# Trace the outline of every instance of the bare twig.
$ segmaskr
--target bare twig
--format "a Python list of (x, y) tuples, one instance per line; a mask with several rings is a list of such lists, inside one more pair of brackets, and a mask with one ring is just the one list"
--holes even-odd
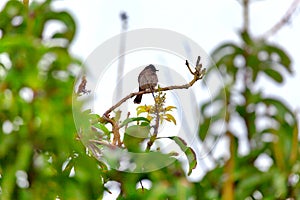
[(120, 137), (119, 128), (120, 130), (120, 128), (117, 122), (108, 117), (104, 115), (103, 114), (103, 119), (110, 123), (112, 126), (112, 131), (114, 136), (112, 144), (115, 145), (121, 146), (122, 144)]
[(144, 188), (141, 180), (139, 180), (140, 186), (141, 184), (142, 191), (144, 191)]
[[(127, 113), (127, 118), (125, 119), (128, 119), (130, 115), (130, 112)], [(125, 126), (125, 128), (126, 130), (128, 126), (128, 122)]]
[(267, 38), (279, 31), (279, 30), (289, 22), (292, 16), (295, 12), (297, 8), (299, 3), (300, 3), (300, 0), (294, 0), (293, 2), (288, 9), (281, 19), (280, 21), (279, 21), (267, 31), (263, 34), (261, 38)]
[(191, 70), (189, 66), (187, 61), (186, 61), (188, 69), (194, 76), (192, 80), (188, 83), (183, 85), (178, 85), (170, 86), (162, 88), (154, 89), (153, 91), (149, 90), (147, 90), (136, 92), (131, 93), (126, 96), (113, 106), (106, 111), (103, 115), (104, 116), (109, 117), (110, 112), (111, 112), (123, 104), (124, 102), (133, 97), (140, 94), (145, 94), (154, 92), (155, 93), (161, 91), (161, 92), (170, 90), (181, 89), (187, 89), (192, 86), (195, 82), (203, 78), (203, 77), (205, 73), (205, 69), (202, 69), (202, 65), (200, 64), (197, 66), (196, 67), (194, 72)]
[(244, 20), (243, 30), (244, 32), (248, 32), (249, 26), (249, 0), (243, 0), (243, 22)]
[(190, 72), (190, 73), (194, 75), (192, 70), (191, 69), (187, 60), (186, 59), (186, 63), (185, 63), (188, 68)]
[(120, 45), (119, 53), (120, 57), (118, 65), (118, 72), (117, 79), (119, 82), (119, 84), (117, 90), (117, 99), (119, 99), (123, 91), (123, 84), (122, 77), (124, 73), (125, 61), (125, 55), (124, 55), (126, 47), (126, 33), (128, 22), (128, 17), (125, 11), (120, 13), (120, 17), (122, 24), (122, 28), (121, 32)]

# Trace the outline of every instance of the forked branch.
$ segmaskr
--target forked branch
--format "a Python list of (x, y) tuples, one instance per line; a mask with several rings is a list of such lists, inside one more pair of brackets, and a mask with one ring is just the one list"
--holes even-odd
[(170, 86), (162, 88), (158, 88), (153, 90), (148, 90), (136, 92), (131, 93), (126, 96), (110, 108), (103, 114), (104, 117), (109, 118), (109, 114), (114, 110), (123, 104), (124, 102), (133, 97), (140, 94), (155, 93), (161, 91), (165, 91), (179, 89), (187, 89), (192, 86), (195, 82), (201, 79), (202, 79), (205, 74), (206, 70), (205, 68), (202, 68), (202, 64), (200, 62), (201, 57), (199, 55), (196, 64), (196, 66), (194, 71), (192, 71), (187, 60), (186, 61), (186, 65), (188, 68), (188, 69), (193, 76), (193, 78), (189, 83), (182, 85), (178, 85)]

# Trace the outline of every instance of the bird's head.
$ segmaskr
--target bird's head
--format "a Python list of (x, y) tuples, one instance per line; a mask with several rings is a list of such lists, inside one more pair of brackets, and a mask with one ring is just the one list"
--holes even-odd
[(151, 64), (144, 69), (148, 69), (154, 72), (158, 71), (160, 71), (156, 69), (154, 65)]

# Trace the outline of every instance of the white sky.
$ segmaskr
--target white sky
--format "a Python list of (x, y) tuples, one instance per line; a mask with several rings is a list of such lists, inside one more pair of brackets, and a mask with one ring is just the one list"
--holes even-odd
[[(160, 28), (167, 29), (181, 33), (195, 41), (208, 52), (210, 52), (223, 41), (238, 41), (237, 32), (242, 25), (242, 12), (240, 4), (235, 0), (190, 0), (186, 1), (172, 0), (166, 0), (162, 1), (156, 0), (113, 0), (107, 1), (91, 0), (89, 1), (56, 1), (55, 5), (60, 8), (66, 8), (74, 14), (78, 24), (78, 31), (75, 42), (72, 47), (72, 52), (80, 57), (84, 60), (91, 52), (103, 42), (119, 33), (121, 28), (121, 24), (119, 16), (121, 11), (126, 11), (129, 16), (129, 25), (128, 30), (132, 30), (140, 28)], [(291, 56), (295, 73), (294, 77), (289, 77), (283, 86), (273, 85), (273, 82), (263, 81), (267, 93), (273, 94), (282, 98), (289, 102), (295, 110), (300, 108), (300, 94), (296, 92), (296, 88), (300, 83), (299, 71), (300, 59), (299, 52), (300, 18), (298, 9), (292, 23), (284, 27), (274, 36), (269, 39), (284, 47)], [(292, 2), (292, 0), (264, 0), (251, 4), (250, 21), (250, 29), (254, 36), (258, 36), (263, 33), (276, 23), (286, 11)]]

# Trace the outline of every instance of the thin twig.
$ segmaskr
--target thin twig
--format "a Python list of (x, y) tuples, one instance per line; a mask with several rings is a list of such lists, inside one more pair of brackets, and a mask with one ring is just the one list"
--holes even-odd
[[(146, 150), (149, 151), (150, 151), (150, 149), (157, 137), (158, 133), (159, 124), (160, 118), (159, 111), (159, 107), (158, 103), (159, 99), (156, 99), (154, 95), (154, 92), (152, 92), (152, 94), (155, 104), (155, 110), (156, 118), (153, 134), (150, 138), (149, 143), (148, 141)], [(153, 91), (152, 87), (151, 90)]]
[(120, 46), (119, 53), (120, 57), (118, 65), (118, 72), (117, 79), (119, 82), (119, 84), (117, 90), (117, 99), (119, 99), (123, 91), (123, 82), (122, 78), (124, 73), (125, 63), (125, 55), (124, 55), (126, 48), (126, 33), (128, 22), (128, 17), (126, 13), (127, 12), (121, 12), (120, 15), (121, 20), (122, 24), (121, 36), (120, 41)]
[(243, 30), (244, 32), (248, 32), (249, 26), (249, 0), (243, 0), (243, 22), (244, 20)]
[(120, 137), (119, 128), (120, 130), (120, 128), (117, 122), (108, 117), (104, 115), (103, 118), (105, 120), (111, 124), (112, 126), (112, 131), (114, 136), (112, 144), (115, 145), (121, 146), (122, 144)]
[[(128, 119), (130, 115), (130, 112), (127, 113), (127, 118), (125, 119)], [(128, 122), (125, 126), (125, 130), (126, 130), (128, 126)]]
[(141, 180), (139, 180), (140, 186), (141, 184), (142, 191), (144, 191), (144, 188)]
[(159, 106), (157, 101), (159, 101), (155, 99), (154, 92), (153, 94), (152, 92), (155, 103), (155, 110), (156, 118), (154, 130), (153, 135), (155, 138), (157, 137), (159, 125), (160, 118), (159, 111)]
[[(126, 101), (131, 98), (137, 95), (142, 94), (152, 93), (153, 92), (149, 90), (145, 90), (143, 91), (136, 92), (130, 93), (130, 94), (126, 96), (113, 106), (104, 113), (103, 115), (108, 117), (110, 112), (111, 112), (120, 106)], [(164, 88), (154, 89), (153, 91), (154, 93), (160, 91), (165, 91), (177, 89), (187, 89), (193, 85), (198, 79), (199, 78), (194, 77), (194, 79), (190, 82), (187, 84), (181, 85), (175, 86), (177, 85), (165, 87)]]
[(189, 63), (186, 59), (186, 63), (185, 63), (188, 68), (190, 72), (190, 73), (194, 75), (194, 73), (191, 69), (189, 65)]
[(289, 22), (292, 16), (295, 12), (299, 3), (300, 3), (300, 0), (294, 0), (293, 2), (288, 9), (283, 17), (267, 31), (263, 34), (261, 38), (267, 38), (279, 31), (279, 30)]

